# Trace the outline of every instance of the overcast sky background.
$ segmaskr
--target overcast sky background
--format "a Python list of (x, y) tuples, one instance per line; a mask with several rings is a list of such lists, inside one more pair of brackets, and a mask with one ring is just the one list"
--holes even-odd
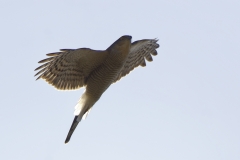
[[(177, 0), (149, 0), (145, 1), (127, 0), (116, 1), (110, 0), (89, 0), (85, 1), (75, 0), (42, 0), (2, 1), (0, 3), (0, 35), (1, 45), (0, 62), (1, 72), (0, 81), (1, 85), (0, 140), (0, 160), (62, 160), (69, 159), (94, 160), (98, 159), (109, 160), (209, 160), (240, 160), (240, 40), (240, 0), (223, 1), (215, 0), (192, 1), (188, 0), (181, 1)], [(144, 68), (139, 67), (108, 89), (94, 106), (86, 120), (82, 121), (78, 126), (69, 143), (65, 146), (64, 141), (73, 120), (74, 107), (84, 90), (70, 91), (58, 91), (42, 80), (35, 81), (34, 74), (34, 69), (39, 66), (37, 62), (42, 59), (46, 58), (45, 54), (58, 51), (63, 48), (74, 48), (88, 47), (94, 49), (105, 49), (122, 35), (133, 35), (133, 41), (143, 39), (158, 38), (161, 46), (158, 50), (158, 56)]]

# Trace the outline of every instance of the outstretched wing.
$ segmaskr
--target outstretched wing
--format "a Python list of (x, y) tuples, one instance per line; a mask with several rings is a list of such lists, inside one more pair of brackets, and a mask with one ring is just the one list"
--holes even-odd
[(56, 88), (60, 90), (70, 90), (77, 89), (84, 86), (86, 84), (86, 80), (90, 73), (101, 64), (104, 60), (107, 54), (107, 52), (106, 51), (102, 51), (92, 50), (88, 48), (82, 48), (78, 49), (63, 49), (59, 50), (62, 52), (50, 53), (46, 55), (51, 57), (40, 61), (38, 62), (41, 63), (45, 63), (43, 64), (34, 70), (40, 70), (35, 76), (39, 75), (38, 79), (37, 80), (41, 78), (43, 79)]
[(133, 42), (131, 45), (130, 51), (123, 67), (116, 78), (114, 82), (118, 81), (119, 80), (126, 75), (135, 68), (139, 66), (139, 65), (143, 67), (147, 65), (146, 64), (145, 59), (150, 62), (153, 61), (151, 54), (152, 55), (157, 55), (157, 51), (156, 50), (159, 46), (160, 45), (156, 42), (159, 40), (155, 39), (151, 39), (147, 40), (141, 40)]

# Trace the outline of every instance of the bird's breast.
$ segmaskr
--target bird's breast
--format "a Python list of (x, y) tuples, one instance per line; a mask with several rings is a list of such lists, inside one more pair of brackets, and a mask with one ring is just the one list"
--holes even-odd
[(91, 74), (87, 80), (86, 91), (86, 93), (96, 98), (97, 101), (101, 96), (104, 91), (110, 86), (116, 77), (119, 73), (125, 62), (125, 61), (124, 57), (118, 56), (111, 56), (106, 59), (103, 64), (96, 68)]

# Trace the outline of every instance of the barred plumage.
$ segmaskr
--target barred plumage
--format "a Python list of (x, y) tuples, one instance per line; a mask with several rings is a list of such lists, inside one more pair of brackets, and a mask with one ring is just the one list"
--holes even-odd
[(113, 83), (119, 80), (135, 68), (139, 66), (146, 66), (145, 59), (150, 62), (153, 60), (151, 55), (158, 55), (156, 50), (159, 46), (156, 39), (147, 39), (136, 41), (131, 44), (131, 36), (122, 36), (107, 49), (103, 51), (88, 49), (90, 48), (68, 49), (61, 49), (60, 52), (46, 54), (50, 57), (38, 62), (43, 64), (34, 70), (40, 70), (35, 76), (39, 75), (37, 79), (43, 79), (56, 88), (62, 90), (70, 90), (77, 89), (85, 85), (86, 89), (75, 108), (75, 117), (66, 139), (65, 144), (70, 140), (72, 134), (80, 121), (86, 117), (92, 107), (98, 100), (107, 88)]

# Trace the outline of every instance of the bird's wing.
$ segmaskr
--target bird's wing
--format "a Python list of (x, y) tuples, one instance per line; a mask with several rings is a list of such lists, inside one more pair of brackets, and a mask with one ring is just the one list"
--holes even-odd
[(56, 88), (60, 90), (70, 90), (77, 89), (84, 86), (86, 84), (86, 80), (90, 73), (100, 65), (104, 61), (107, 54), (107, 51), (102, 51), (92, 50), (88, 48), (82, 48), (78, 49), (63, 49), (59, 50), (62, 52), (50, 53), (46, 55), (51, 57), (40, 61), (38, 62), (41, 63), (45, 63), (43, 64), (34, 70), (40, 70), (35, 76), (39, 75), (38, 79), (42, 78), (43, 79)]
[(131, 44), (131, 47), (127, 58), (123, 67), (119, 73), (114, 81), (115, 82), (119, 80), (126, 75), (135, 68), (139, 66), (139, 65), (143, 67), (146, 66), (145, 59), (150, 62), (153, 61), (151, 54), (152, 55), (157, 55), (157, 51), (156, 50), (159, 46), (160, 45), (156, 42), (159, 40), (155, 39), (145, 39), (147, 40), (142, 40), (136, 41)]

